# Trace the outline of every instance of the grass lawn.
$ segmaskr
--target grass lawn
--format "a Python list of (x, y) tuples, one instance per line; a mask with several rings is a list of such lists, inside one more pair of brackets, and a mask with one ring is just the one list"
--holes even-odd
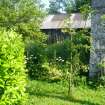
[(29, 93), (29, 99), (26, 105), (105, 105), (105, 89), (97, 89), (99, 90), (90, 89), (87, 87), (79, 87), (74, 89), (75, 92), (73, 92), (73, 97), (75, 98), (68, 98), (67, 95), (67, 86), (65, 86), (60, 83), (50, 83), (38, 81), (30, 81), (28, 85), (27, 90)]

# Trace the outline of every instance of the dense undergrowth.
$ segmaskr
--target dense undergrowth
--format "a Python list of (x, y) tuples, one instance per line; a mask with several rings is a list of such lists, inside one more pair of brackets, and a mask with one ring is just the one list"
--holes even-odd
[(0, 30), (0, 105), (23, 105), (27, 98), (27, 96), (25, 92), (26, 80), (25, 68), (25, 64), (24, 48), (24, 44), (22, 40), (22, 36), (13, 31), (7, 31), (3, 29), (4, 30)]

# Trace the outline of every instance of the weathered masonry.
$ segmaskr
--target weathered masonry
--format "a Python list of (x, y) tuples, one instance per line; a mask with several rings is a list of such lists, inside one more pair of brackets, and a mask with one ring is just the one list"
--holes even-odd
[(102, 63), (105, 63), (105, 19), (103, 22), (102, 17), (105, 13), (105, 0), (92, 0), (92, 6), (94, 10), (93, 14), (92, 12), (91, 23), (91, 28), (93, 41), (92, 39), (92, 46), (90, 58), (90, 74), (89, 72), (90, 77), (92, 77), (105, 73), (104, 67), (98, 65), (104, 64)]

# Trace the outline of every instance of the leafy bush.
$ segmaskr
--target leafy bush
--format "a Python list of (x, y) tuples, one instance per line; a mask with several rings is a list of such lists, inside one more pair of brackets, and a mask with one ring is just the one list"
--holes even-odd
[(59, 79), (57, 80), (61, 79), (60, 73), (56, 64), (55, 65), (53, 61), (49, 62), (50, 60), (51, 59), (47, 57), (47, 53), (48, 54), (47, 52), (46, 54), (47, 48), (49, 45), (48, 46), (44, 46), (43, 43), (39, 43), (34, 41), (31, 41), (27, 43), (26, 46), (26, 53), (27, 59), (26, 57), (27, 62), (27, 66), (26, 64), (28, 70), (28, 74), (31, 79), (45, 80), (49, 80), (54, 81), (52, 80)]
[(57, 82), (61, 80), (63, 75), (62, 74), (62, 70), (58, 68), (58, 65), (51, 63), (46, 62), (41, 66), (47, 71), (46, 74), (46, 80), (48, 80), (50, 82)]
[(26, 78), (24, 61), (24, 45), (22, 41), (21, 35), (19, 35), (12, 31), (8, 31), (6, 32), (5, 30), (1, 30), (0, 33), (0, 105), (23, 105), (23, 103), (25, 100), (27, 95), (25, 93)]
[(56, 57), (57, 58), (61, 57), (63, 60), (67, 60), (70, 55), (69, 51), (70, 52), (71, 51), (70, 46), (70, 41), (69, 40), (65, 40), (61, 43), (55, 43), (51, 45), (49, 45), (46, 49), (46, 54), (48, 58), (49, 62), (55, 58)]
[[(66, 65), (66, 61), (69, 61), (70, 59), (71, 54), (70, 56), (71, 51), (73, 52), (74, 49), (72, 49), (70, 48), (71, 44), (70, 46), (71, 43), (69, 39), (66, 40), (65, 40), (61, 43), (59, 43), (55, 44), (57, 43), (48, 46), (46, 49), (46, 54), (48, 61), (49, 62), (53, 62), (53, 61), (57, 63), (57, 64), (62, 66)], [(85, 71), (86, 71), (87, 67), (88, 63), (89, 65), (90, 51), (88, 47), (90, 43), (90, 41), (89, 36), (85, 36), (85, 38), (83, 34), (82, 36), (80, 32), (77, 32), (77, 34), (73, 41), (75, 41), (72, 43), (76, 43), (74, 44), (79, 48), (76, 48), (76, 50), (79, 54), (80, 63), (81, 63), (80, 65), (82, 70)], [(78, 47), (79, 46), (84, 46), (82, 47)], [(75, 53), (73, 53), (74, 55), (75, 57)]]
[[(67, 64), (68, 61), (70, 64), (71, 53), (72, 51), (73, 61), (71, 62), (77, 62), (78, 59), (79, 65), (78, 63), (74, 64), (73, 69), (78, 71), (78, 75), (82, 75), (86, 73), (83, 72), (87, 72), (88, 65), (89, 61), (90, 53), (89, 55), (89, 50), (88, 45), (89, 47), (90, 41), (89, 36), (85, 36), (87, 35), (87, 30), (84, 34), (80, 29), (77, 33), (76, 31), (76, 35), (73, 36), (73, 44), (77, 47), (71, 49), (71, 43), (70, 39), (67, 39), (65, 40), (61, 43), (55, 43), (50, 45), (44, 46), (43, 43), (39, 43), (35, 41), (31, 41), (26, 44), (26, 49), (27, 63), (27, 67), (29, 76), (33, 79), (42, 79), (40, 80), (47, 79), (54, 79), (61, 80), (62, 78), (63, 77), (61, 76), (66, 77), (65, 75), (69, 72), (67, 72), (69, 67), (70, 69), (70, 65)], [(59, 75), (60, 73), (64, 75), (60, 76), (61, 75)], [(76, 66), (79, 66), (77, 69)]]
[(47, 72), (46, 69), (45, 70), (42, 66), (46, 59), (46, 57), (44, 51), (45, 53), (45, 49), (42, 43), (39, 43), (31, 41), (27, 43), (26, 46), (26, 54), (27, 66), (26, 64), (28, 71), (29, 77), (32, 79), (42, 79), (42, 77), (46, 75)]

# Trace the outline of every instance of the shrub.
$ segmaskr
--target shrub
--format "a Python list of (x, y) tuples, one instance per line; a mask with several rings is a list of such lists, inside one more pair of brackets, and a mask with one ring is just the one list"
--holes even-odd
[(47, 72), (46, 69), (45, 70), (42, 66), (44, 62), (46, 59), (45, 52), (44, 54), (45, 49), (42, 43), (32, 42), (34, 41), (29, 41), (26, 45), (26, 53), (25, 51), (26, 55), (27, 65), (26, 65), (28, 70), (28, 74), (31, 79), (42, 79), (42, 77), (46, 75)]
[(16, 34), (14, 31), (10, 31), (0, 30), (0, 105), (23, 105), (23, 101), (24, 102), (27, 95), (25, 93), (26, 77), (25, 73), (24, 56), (24, 44), (23, 44), (21, 35)]
[[(70, 62), (70, 58), (71, 54), (70, 56), (71, 51), (75, 50), (70, 48), (70, 43), (71, 43), (69, 39), (66, 40), (65, 40), (61, 43), (57, 43), (50, 45), (46, 48), (46, 53), (48, 61), (49, 62), (54, 62), (59, 65), (61, 65), (61, 66), (63, 69), (66, 65), (67, 60), (69, 62)], [(80, 74), (84, 74), (81, 72), (87, 72), (88, 65), (87, 67), (88, 63), (89, 65), (90, 52), (89, 48), (85, 47), (85, 44), (87, 47), (90, 43), (88, 41), (88, 36), (84, 36), (86, 37), (85, 39), (83, 35), (80, 35), (82, 34), (78, 32), (76, 36), (76, 38), (74, 38), (73, 43), (76, 43), (74, 44), (78, 46), (82, 46), (84, 47), (80, 47), (76, 48), (76, 50), (79, 54), (80, 65), (81, 67)], [(77, 54), (73, 53), (73, 56)]]
[(28, 74), (31, 79), (42, 80), (50, 80), (61, 79), (60, 73), (56, 65), (57, 64), (55, 64), (52, 62), (47, 62), (51, 59), (49, 58), (47, 58), (47, 54), (46, 52), (47, 48), (49, 45), (48, 46), (44, 46), (43, 43), (39, 43), (34, 41), (33, 43), (33, 41), (29, 41), (26, 45), (26, 53), (27, 59), (26, 57), (27, 63)]
[(69, 40), (65, 40), (61, 43), (55, 43), (51, 45), (48, 46), (46, 50), (46, 52), (49, 62), (55, 58), (56, 57), (57, 58), (61, 57), (63, 60), (67, 60), (70, 55), (70, 53), (69, 53), (71, 49), (70, 49), (69, 45), (70, 47), (70, 41)]
[(51, 63), (46, 62), (42, 65), (43, 69), (47, 70), (46, 71), (46, 76), (45, 74), (46, 78), (45, 76), (46, 80), (48, 80), (50, 82), (56, 82), (61, 80), (62, 78), (62, 73), (61, 69), (58, 68), (58, 65)]
[[(69, 67), (70, 69), (70, 65), (68, 66), (67, 62), (70, 62), (71, 54), (72, 51), (73, 61), (74, 62), (78, 60), (80, 61), (78, 62), (78, 63), (74, 64), (73, 68), (75, 69), (76, 72), (76, 67), (74, 66), (79, 66), (78, 70), (78, 75), (81, 76), (87, 73), (90, 54), (89, 53), (89, 48), (86, 48), (89, 46), (90, 42), (89, 35), (87, 36), (86, 37), (87, 33), (83, 33), (81, 30), (77, 32), (73, 39), (73, 44), (77, 47), (72, 49), (71, 48), (71, 43), (70, 39), (67, 39), (63, 41), (60, 43), (55, 43), (50, 45), (44, 46), (43, 43), (39, 43), (34, 41), (29, 41), (26, 45), (26, 49), (27, 63), (27, 67), (29, 76), (33, 79), (49, 79), (58, 77), (56, 78), (60, 80), (62, 79), (62, 77), (58, 75), (62, 72), (64, 78), (67, 73)], [(79, 65), (77, 65), (77, 64), (79, 63)], [(57, 72), (57, 74), (55, 73)], [(56, 74), (56, 77), (55, 75)]]

